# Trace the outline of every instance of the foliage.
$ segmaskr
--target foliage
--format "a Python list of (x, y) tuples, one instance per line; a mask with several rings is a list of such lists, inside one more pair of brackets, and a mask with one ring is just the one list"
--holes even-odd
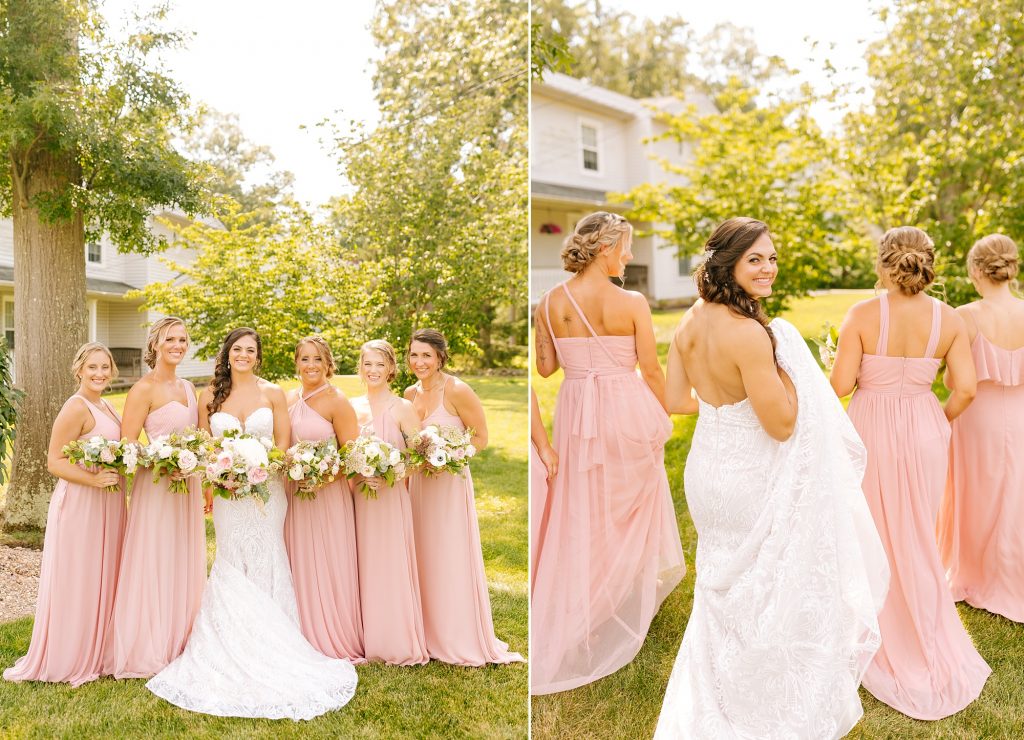
[(23, 392), (13, 386), (10, 350), (4, 340), (0, 339), (0, 487), (7, 482), (8, 472), (6, 462), (8, 454), (13, 450), (13, 444), (16, 431), (17, 408), (23, 397)]
[(531, 28), (531, 80), (542, 81), (544, 72), (548, 70), (559, 72), (569, 72), (575, 60), (568, 50), (568, 43), (564, 37), (549, 28), (544, 28), (540, 23), (532, 23)]

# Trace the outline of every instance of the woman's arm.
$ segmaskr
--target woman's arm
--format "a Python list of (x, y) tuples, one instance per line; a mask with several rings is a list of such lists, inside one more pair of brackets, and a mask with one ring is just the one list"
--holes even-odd
[(977, 376), (970, 345), (969, 333), (966, 325), (958, 313), (953, 316), (956, 323), (956, 333), (952, 344), (945, 357), (947, 368), (945, 382), (952, 391), (944, 406), (945, 417), (951, 421), (961, 414), (975, 398), (977, 390)]
[(198, 409), (198, 424), (200, 428), (212, 434), (209, 418), (208, 405), (212, 398), (212, 391), (207, 387), (200, 393), (197, 401)]
[(673, 414), (696, 414), (699, 409), (698, 404), (693, 392), (693, 388), (686, 373), (678, 339), (683, 327), (681, 323), (673, 336), (668, 355), (668, 366), (666, 388), (666, 409)]
[(50, 473), (69, 482), (87, 486), (104, 487), (117, 485), (120, 480), (119, 474), (115, 470), (101, 469), (97, 472), (91, 472), (71, 463), (62, 453), (62, 447), (87, 433), (86, 429), (91, 430), (94, 426), (91, 412), (85, 406), (85, 402), (75, 401), (63, 407), (54, 421), (47, 453), (47, 468)]
[(751, 319), (739, 323), (729, 340), (731, 354), (739, 369), (746, 394), (762, 426), (771, 437), (779, 441), (786, 441), (794, 431), (797, 415), (797, 397), (791, 380), (785, 372), (776, 366), (770, 338), (760, 324)]
[(351, 403), (345, 395), (339, 391), (331, 402), (332, 422), (339, 448), (357, 437), (359, 433), (358, 423), (355, 411)]
[(418, 415), (411, 402), (405, 399), (400, 398), (394, 403), (393, 410), (394, 416), (404, 437), (407, 439), (419, 431), (422, 425)]
[(483, 407), (478, 397), (469, 385), (457, 379), (454, 379), (449, 395), (456, 412), (467, 428), (472, 428), (474, 432), (471, 442), (478, 451), (484, 450), (488, 442), (487, 424)]
[(631, 307), (633, 311), (635, 338), (639, 366), (641, 375), (663, 408), (668, 412), (665, 391), (665, 376), (657, 356), (657, 348), (650, 308), (645, 297), (639, 294), (631, 295)]
[(547, 432), (542, 419), (538, 398), (535, 392), (531, 388), (531, 438), (546, 469), (546, 477), (550, 480), (557, 474), (558, 460), (557, 454), (550, 443)]
[[(956, 314), (962, 319), (967, 329), (969, 345), (973, 343), (978, 332), (978, 327), (970, 309), (966, 306), (960, 306), (955, 309)], [(943, 375), (943, 381), (945, 386), (952, 391), (955, 387), (955, 381), (952, 376), (948, 361), (947, 360), (946, 369)]]
[(856, 385), (863, 354), (863, 349), (855, 307), (848, 312), (839, 331), (836, 353), (830, 375), (830, 382), (836, 395), (841, 398), (852, 393)]
[(265, 390), (273, 412), (274, 428), (274, 445), (281, 450), (287, 450), (291, 441), (291, 431), (290, 422), (285, 394), (279, 386), (268, 383)]
[(546, 294), (538, 305), (534, 317), (535, 339), (535, 362), (538, 373), (543, 377), (549, 377), (559, 368), (559, 364), (552, 336), (545, 316), (548, 303), (551, 295)]
[(150, 411), (152, 403), (152, 384), (140, 380), (133, 385), (126, 396), (121, 425), (122, 437), (132, 441), (138, 441), (146, 419)]

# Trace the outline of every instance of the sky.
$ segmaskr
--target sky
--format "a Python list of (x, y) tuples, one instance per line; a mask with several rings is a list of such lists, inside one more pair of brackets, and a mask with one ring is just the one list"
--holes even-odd
[[(169, 26), (194, 33), (186, 49), (165, 53), (167, 68), (194, 101), (200, 101), (224, 113), (237, 113), (242, 130), (252, 142), (269, 146), (277, 159), (276, 168), (294, 172), (297, 199), (315, 206), (344, 191), (347, 186), (333, 157), (317, 142), (321, 134), (313, 125), (329, 116), (339, 123), (357, 119), (373, 127), (378, 117), (372, 86), (372, 58), (376, 52), (368, 28), (374, 11), (374, 0), (269, 0), (171, 0)], [(153, 8), (152, 0), (103, 0), (101, 10), (112, 29), (121, 27), (133, 8)]]

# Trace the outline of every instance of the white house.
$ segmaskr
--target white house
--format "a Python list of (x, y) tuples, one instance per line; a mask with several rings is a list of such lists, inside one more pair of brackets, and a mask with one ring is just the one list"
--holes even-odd
[[(88, 341), (99, 341), (111, 349), (120, 372), (120, 385), (128, 384), (139, 378), (147, 368), (142, 361), (148, 326), (163, 315), (155, 311), (143, 309), (143, 302), (140, 298), (128, 299), (125, 294), (154, 282), (164, 282), (175, 278), (176, 274), (161, 258), (168, 258), (180, 264), (189, 264), (192, 259), (192, 250), (178, 247), (173, 244), (174, 234), (162, 220), (189, 223), (181, 214), (163, 212), (150, 222), (151, 231), (167, 237), (173, 246), (158, 255), (120, 253), (108, 239), (86, 245), (86, 264), (88, 331)], [(17, 351), (15, 331), (13, 222), (3, 218), (0, 222), (0, 322), (9, 347)], [(197, 360), (191, 351), (179, 367), (179, 375), (189, 378), (207, 378), (213, 375), (213, 360)]]
[[(561, 268), (560, 254), (562, 242), (582, 216), (596, 210), (627, 212), (629, 204), (608, 202), (610, 193), (625, 193), (644, 183), (674, 182), (680, 176), (666, 172), (656, 158), (679, 164), (687, 159), (689, 146), (668, 140), (644, 142), (664, 132), (665, 126), (656, 120), (657, 111), (678, 112), (691, 103), (702, 113), (714, 112), (710, 99), (694, 94), (684, 102), (676, 98), (635, 99), (562, 74), (546, 73), (543, 82), (533, 84), (531, 94), (530, 146), (531, 190), (531, 302), (536, 303), (542, 294), (568, 276)], [(644, 293), (653, 304), (687, 302), (697, 294), (691, 277), (692, 258), (677, 258), (675, 248), (656, 236), (650, 235), (633, 239), (633, 261), (626, 267), (626, 287)], [(642, 231), (659, 225), (642, 222), (633, 224)]]

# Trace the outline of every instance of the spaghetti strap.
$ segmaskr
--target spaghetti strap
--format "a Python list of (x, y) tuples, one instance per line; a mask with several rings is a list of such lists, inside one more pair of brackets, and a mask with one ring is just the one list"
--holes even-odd
[(941, 303), (932, 296), (932, 319), (928, 343), (924, 356), (927, 358), (932, 358), (937, 348), (941, 332)]
[(543, 298), (544, 303), (545, 317), (548, 327), (548, 333), (551, 338), (554, 347), (556, 358), (560, 364), (563, 364), (562, 358), (558, 349), (558, 339), (554, 334), (549, 311), (550, 296), (551, 290)]
[(889, 312), (888, 297), (886, 293), (883, 293), (880, 298), (880, 315), (879, 336), (876, 348), (876, 355), (886, 355), (887, 351), (889, 323)]
[(605, 345), (600, 335), (598, 335), (577, 303), (568, 288), (566, 282), (560, 284), (573, 307), (584, 324), (598, 344), (613, 363), (617, 364), (617, 360), (615, 356)]

